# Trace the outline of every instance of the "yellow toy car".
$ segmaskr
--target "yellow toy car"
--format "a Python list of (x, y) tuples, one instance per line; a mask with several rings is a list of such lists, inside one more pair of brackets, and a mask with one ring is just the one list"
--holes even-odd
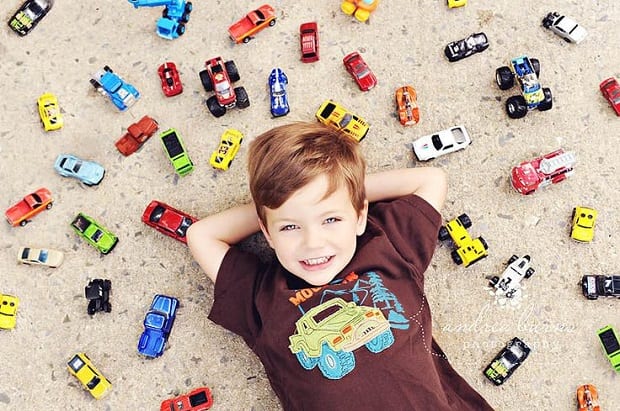
[(449, 9), (450, 8), (463, 7), (463, 6), (467, 5), (467, 0), (449, 0), (447, 1)]
[(15, 296), (0, 294), (0, 329), (13, 329), (16, 324), (16, 314), (19, 303), (19, 299)]
[(103, 397), (111, 387), (111, 382), (99, 372), (92, 363), (88, 356), (84, 353), (78, 353), (69, 360), (67, 364), (69, 372), (76, 377), (91, 394), (94, 398), (99, 399)]
[(215, 168), (223, 170), (228, 170), (240, 147), (240, 145), (243, 139), (243, 135), (240, 131), (233, 129), (227, 129), (222, 135), (218, 149), (213, 152), (210, 159), (210, 164)]
[(375, 11), (379, 3), (379, 0), (344, 0), (341, 4), (341, 9), (345, 14), (349, 15), (353, 15), (358, 21), (362, 22), (366, 22), (370, 16), (371, 13)]
[(481, 236), (473, 240), (467, 231), (467, 228), (471, 227), (472, 223), (467, 214), (463, 214), (450, 221), (444, 226), (440, 227), (438, 238), (441, 241), (451, 238), (456, 248), (451, 253), (452, 260), (458, 265), (462, 264), (466, 267), (488, 256), (488, 246), (485, 240)]
[(56, 96), (51, 93), (46, 92), (38, 98), (37, 103), (40, 117), (44, 127), (45, 131), (57, 130), (63, 127), (64, 123), (63, 119)]
[(573, 239), (580, 242), (592, 242), (594, 235), (594, 228), (597, 217), (597, 211), (588, 207), (577, 206), (573, 209), (572, 218), (572, 223), (570, 236)]
[(335, 102), (331, 100), (325, 100), (316, 112), (316, 117), (318, 121), (330, 127), (343, 133), (359, 142), (365, 137), (369, 130), (369, 124), (363, 119), (357, 116)]

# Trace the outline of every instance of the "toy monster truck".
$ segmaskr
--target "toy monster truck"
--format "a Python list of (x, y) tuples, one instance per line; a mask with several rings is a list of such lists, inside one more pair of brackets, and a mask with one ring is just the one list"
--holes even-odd
[(111, 312), (111, 303), (109, 302), (109, 298), (111, 290), (111, 281), (106, 279), (94, 279), (89, 282), (85, 289), (85, 296), (89, 301), (87, 309), (88, 314), (92, 315), (99, 311)]
[(504, 295), (508, 298), (512, 298), (517, 291), (521, 288), (520, 283), (523, 278), (529, 278), (536, 272), (530, 265), (530, 256), (526, 255), (522, 257), (518, 257), (517, 255), (512, 255), (508, 261), (507, 266), (501, 276), (493, 276), (490, 281), (489, 285), (495, 288), (497, 292)]
[(317, 366), (327, 379), (340, 379), (354, 369), (355, 362), (353, 351), (361, 346), (365, 345), (368, 350), (374, 353), (379, 353), (393, 344), (394, 338), (389, 322), (378, 308), (357, 305), (353, 302), (347, 302), (340, 298), (334, 298), (311, 309), (296, 322), (296, 333), (289, 337), (290, 344), (289, 348), (296, 356), (302, 367), (308, 371)]
[(112, 69), (106, 65), (103, 69), (98, 71), (90, 81), (91, 85), (99, 92), (103, 95), (108, 97), (120, 111), (125, 111), (130, 107), (140, 98), (140, 94), (134, 86), (124, 81), (121, 77), (114, 73)]
[(550, 88), (542, 88), (539, 82), (538, 78), (540, 71), (540, 64), (538, 60), (534, 58), (530, 59), (526, 56), (522, 56), (517, 58), (512, 59), (509, 66), (503, 66), (496, 69), (496, 80), (497, 84), (501, 90), (507, 90), (513, 87), (515, 78), (521, 90), (521, 95), (511, 97), (506, 100), (506, 111), (510, 118), (521, 118), (525, 116), (529, 110), (537, 109), (540, 111), (545, 111), (552, 108), (552, 94)]
[(452, 260), (458, 265), (462, 264), (466, 267), (488, 256), (488, 245), (483, 237), (473, 238), (468, 233), (467, 228), (471, 227), (472, 222), (467, 214), (462, 214), (454, 219), (449, 221), (446, 225), (440, 227), (438, 234), (439, 241), (444, 241), (452, 238), (455, 248), (451, 253)]
[(239, 87), (233, 88), (232, 84), (240, 79), (239, 73), (235, 64), (232, 60), (224, 62), (221, 57), (216, 57), (205, 62), (206, 69), (199, 73), (202, 84), (206, 92), (215, 91), (215, 95), (210, 97), (206, 100), (206, 104), (210, 112), (216, 117), (221, 117), (226, 113), (226, 109), (237, 107), (241, 109), (249, 107), (250, 103), (248, 95), (244, 87)]

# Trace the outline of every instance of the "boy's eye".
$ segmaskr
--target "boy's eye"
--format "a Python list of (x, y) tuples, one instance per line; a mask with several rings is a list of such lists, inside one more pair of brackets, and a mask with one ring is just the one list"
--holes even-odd
[(293, 224), (289, 224), (289, 225), (282, 226), (280, 229), (280, 231), (291, 231), (297, 228), (297, 226)]
[(324, 221), (326, 224), (330, 224), (340, 221), (340, 219), (335, 217), (332, 217), (328, 218)]

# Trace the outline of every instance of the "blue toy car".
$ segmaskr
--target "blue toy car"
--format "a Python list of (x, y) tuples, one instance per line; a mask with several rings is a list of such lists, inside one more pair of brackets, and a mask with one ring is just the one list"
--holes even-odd
[(167, 39), (175, 39), (184, 34), (186, 29), (185, 25), (189, 20), (193, 7), (192, 3), (185, 0), (128, 0), (135, 8), (144, 7), (155, 7), (164, 6), (162, 17), (158, 19), (156, 32), (161, 37)]
[(110, 69), (110, 67), (106, 65), (103, 70), (98, 71), (95, 75), (95, 77), (90, 79), (90, 82), (96, 90), (105, 96), (108, 96), (114, 104), (120, 111), (124, 111), (131, 106), (140, 98), (140, 94), (135, 87), (128, 83), (127, 83)]
[(274, 68), (270, 73), (268, 82), (269, 84), (271, 107), (271, 112), (274, 117), (278, 117), (286, 115), (290, 112), (286, 87), (288, 83), (287, 77), (283, 70), (279, 68)]
[(55, 171), (62, 176), (75, 178), (88, 186), (96, 185), (100, 183), (104, 177), (105, 174), (105, 170), (103, 166), (93, 161), (85, 160), (71, 154), (60, 154), (56, 159), (54, 166)]
[(156, 294), (153, 299), (151, 306), (144, 319), (144, 330), (138, 342), (138, 352), (143, 355), (153, 358), (161, 356), (164, 350), (166, 342), (171, 331), (176, 316), (176, 312), (179, 302), (177, 298)]

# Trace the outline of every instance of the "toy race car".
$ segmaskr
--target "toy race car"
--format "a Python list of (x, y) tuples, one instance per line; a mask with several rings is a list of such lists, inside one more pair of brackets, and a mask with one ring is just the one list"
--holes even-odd
[(130, 107), (140, 98), (140, 94), (134, 86), (124, 81), (121, 77), (114, 73), (110, 67), (106, 65), (103, 69), (98, 71), (90, 81), (91, 85), (99, 92), (103, 95), (108, 97), (117, 108), (121, 111), (125, 111)]
[(572, 216), (571, 232), (570, 235), (572, 239), (581, 242), (591, 242), (594, 237), (594, 228), (598, 214), (596, 210), (588, 207), (577, 206), (573, 209)]
[(573, 152), (566, 152), (561, 148), (545, 155), (532, 160), (523, 162), (512, 168), (510, 180), (513, 188), (518, 192), (522, 194), (527, 195), (534, 193), (536, 189), (560, 182), (573, 175), (576, 158)]
[(244, 109), (250, 106), (250, 101), (247, 92), (244, 87), (239, 87), (233, 88), (232, 83), (239, 81), (240, 77), (238, 70), (233, 60), (224, 62), (221, 57), (215, 57), (205, 62), (206, 70), (200, 71), (199, 75), (204, 88), (206, 92), (215, 91), (215, 95), (210, 97), (205, 101), (210, 113), (216, 117), (220, 117), (225, 114), (227, 109), (236, 107)]
[(552, 94), (550, 88), (542, 88), (539, 82), (538, 78), (540, 71), (540, 62), (536, 59), (531, 59), (526, 56), (521, 56), (511, 60), (509, 66), (503, 66), (496, 69), (496, 83), (501, 90), (507, 90), (512, 88), (516, 79), (521, 92), (520, 95), (509, 97), (506, 102), (506, 111), (510, 118), (516, 119), (524, 117), (529, 110), (537, 109), (540, 111), (546, 111), (552, 108)]
[(235, 129), (227, 129), (222, 135), (220, 139), (220, 143), (217, 150), (213, 152), (210, 158), (210, 163), (213, 168), (224, 170), (228, 170), (238, 151), (243, 140), (243, 134), (239, 131)]
[(180, 176), (184, 176), (190, 173), (194, 169), (194, 165), (187, 152), (182, 139), (175, 129), (171, 128), (163, 132), (160, 136), (163, 146), (168, 157), (176, 172)]
[(617, 333), (611, 325), (608, 325), (596, 331), (604, 351), (609, 361), (616, 372), (620, 373), (620, 341)]
[(492, 361), (483, 371), (484, 375), (495, 385), (500, 385), (504, 383), (524, 361), (528, 356), (531, 350), (523, 341), (516, 337), (514, 337), (507, 345)]
[(88, 160), (84, 160), (72, 154), (61, 154), (55, 159), (54, 167), (55, 171), (61, 176), (74, 178), (88, 186), (98, 185), (103, 179), (105, 175), (105, 170), (103, 166), (96, 162)]
[(131, 124), (127, 129), (127, 131), (115, 144), (115, 145), (119, 152), (125, 156), (129, 156), (141, 148), (144, 143), (158, 130), (158, 122), (146, 114), (136, 123)]
[(100, 251), (101, 254), (107, 254), (111, 252), (118, 242), (118, 237), (97, 222), (92, 218), (80, 212), (77, 215), (71, 223), (71, 226), (78, 235), (86, 240), (91, 245)]
[(412, 146), (414, 154), (419, 161), (427, 161), (438, 157), (447, 154), (462, 150), (471, 144), (471, 139), (467, 131), (464, 126), (457, 126), (429, 135), (421, 137), (413, 142)]
[(166, 62), (158, 67), (158, 74), (160, 78), (162, 90), (167, 97), (175, 96), (183, 92), (183, 86), (181, 82), (179, 73), (174, 62)]
[(61, 265), (64, 259), (64, 253), (60, 251), (52, 249), (44, 249), (29, 247), (21, 247), (18, 251), (17, 258), (18, 262), (28, 265), (40, 265), (55, 268)]
[(78, 379), (83, 386), (94, 398), (99, 399), (103, 397), (111, 388), (111, 382), (105, 377), (101, 373), (92, 363), (88, 356), (84, 353), (77, 353), (67, 362), (68, 371)]
[(55, 95), (51, 93), (45, 93), (39, 97), (37, 101), (39, 115), (45, 131), (57, 130), (63, 127), (64, 121), (59, 106), (58, 101)]
[(270, 73), (268, 80), (270, 95), (270, 110), (273, 117), (278, 117), (287, 115), (290, 110), (287, 91), (288, 79), (284, 71), (280, 68), (274, 68)]
[(94, 279), (89, 282), (85, 288), (85, 296), (89, 301), (87, 311), (89, 315), (93, 315), (99, 311), (111, 312), (112, 305), (109, 301), (111, 290), (111, 281), (106, 279)]
[(370, 126), (365, 120), (349, 111), (337, 103), (331, 100), (326, 100), (320, 106), (315, 115), (318, 121), (350, 137), (359, 142), (367, 135)]
[(417, 102), (417, 95), (415, 90), (412, 86), (407, 85), (400, 87), (396, 90), (395, 95), (397, 113), (400, 123), (404, 126), (408, 126), (416, 124), (419, 122), (419, 108)]
[(485, 33), (482, 32), (478, 33), (474, 33), (463, 39), (449, 43), (444, 49), (444, 53), (450, 62), (455, 62), (477, 53), (481, 52), (487, 49), (489, 45), (488, 39)]
[(174, 398), (167, 399), (162, 402), (160, 407), (160, 411), (205, 411), (211, 408), (213, 404), (213, 400), (211, 392), (208, 387), (201, 387), (191, 391), (190, 393), (181, 395)]
[(300, 25), (300, 38), (301, 60), (304, 63), (311, 63), (319, 60), (319, 36), (317, 22), (308, 22)]
[(590, 300), (595, 300), (600, 296), (611, 296), (620, 298), (620, 276), (616, 275), (612, 276), (600, 275), (584, 275), (581, 280), (582, 294)]
[(232, 25), (228, 29), (230, 39), (236, 43), (247, 43), (252, 39), (254, 35), (266, 28), (274, 26), (276, 23), (275, 9), (268, 4), (264, 4), (257, 9), (250, 11), (248, 14)]
[(0, 293), (0, 329), (13, 329), (16, 324), (16, 315), (19, 304), (19, 299), (14, 296)]
[(31, 218), (38, 214), (42, 211), (51, 209), (53, 205), (53, 201), (51, 193), (47, 188), (41, 187), (34, 192), (27, 195), (17, 203), (6, 210), (5, 215), (8, 222), (13, 226), (24, 226), (29, 222)]
[(362, 22), (366, 22), (369, 18), (371, 13), (373, 13), (379, 4), (379, 0), (343, 0), (341, 4), (341, 9), (345, 14), (349, 15), (353, 15), (358, 21)]
[(178, 299), (164, 295), (156, 294), (153, 299), (151, 306), (144, 319), (144, 330), (138, 342), (138, 352), (143, 355), (153, 358), (158, 357), (162, 355), (168, 338), (176, 317), (176, 313), (179, 303)]
[(350, 53), (343, 58), (343, 63), (346, 69), (356, 82), (361, 91), (368, 91), (377, 85), (377, 81), (376, 77), (372, 71), (368, 66), (360, 54), (356, 51)]
[(560, 14), (557, 12), (549, 12), (542, 21), (542, 25), (564, 39), (566, 42), (578, 44), (587, 36), (587, 31), (571, 18)]
[(598, 396), (598, 391), (593, 385), (589, 384), (585, 384), (578, 387), (576, 392), (578, 407), (578, 411), (601, 411)]
[(488, 284), (496, 289), (496, 294), (501, 294), (508, 298), (512, 298), (521, 287), (521, 280), (524, 278), (529, 278), (536, 272), (530, 265), (530, 256), (526, 255), (522, 257), (518, 257), (517, 255), (512, 255), (507, 263), (507, 267), (504, 271), (501, 276), (493, 276)]
[(148, 204), (143, 213), (142, 218), (142, 222), (152, 227), (158, 231), (185, 244), (187, 243), (186, 234), (188, 228), (199, 219), (157, 200), (153, 200)]
[(456, 248), (451, 253), (452, 260), (458, 265), (462, 264), (466, 267), (488, 256), (488, 246), (485, 240), (481, 237), (472, 239), (466, 229), (471, 227), (472, 223), (467, 214), (463, 214), (448, 222), (445, 226), (441, 226), (439, 230), (438, 237), (439, 241), (444, 241), (451, 238)]
[(25, 36), (46, 16), (51, 9), (54, 3), (54, 0), (26, 0), (8, 21), (9, 27), (20, 36)]
[(618, 116), (620, 116), (620, 85), (616, 79), (611, 77), (602, 81), (599, 86), (600, 91), (607, 100)]

